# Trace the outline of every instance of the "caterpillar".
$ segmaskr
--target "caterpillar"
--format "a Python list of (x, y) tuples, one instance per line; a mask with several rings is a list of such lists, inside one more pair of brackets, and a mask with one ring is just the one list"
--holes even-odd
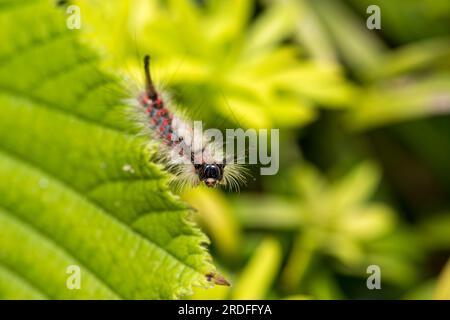
[(233, 154), (225, 154), (223, 143), (209, 140), (211, 139), (202, 132), (198, 133), (193, 127), (190, 121), (171, 105), (167, 96), (157, 91), (150, 73), (150, 56), (146, 55), (143, 60), (145, 80), (145, 88), (136, 94), (130, 103), (133, 107), (134, 119), (138, 121), (140, 127), (144, 133), (159, 144), (159, 161), (167, 164), (167, 168), (173, 175), (171, 182), (178, 188), (193, 187), (203, 184), (211, 189), (220, 185), (237, 190), (245, 180), (247, 172), (243, 164), (238, 164)]

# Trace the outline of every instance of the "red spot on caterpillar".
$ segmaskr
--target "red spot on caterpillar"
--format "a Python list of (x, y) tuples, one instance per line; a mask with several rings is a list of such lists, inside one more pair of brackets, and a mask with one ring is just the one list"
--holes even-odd
[(172, 135), (173, 134), (169, 133), (167, 135), (167, 140), (171, 140), (172, 139)]
[(159, 131), (162, 132), (166, 129), (165, 128), (164, 126), (160, 126)]

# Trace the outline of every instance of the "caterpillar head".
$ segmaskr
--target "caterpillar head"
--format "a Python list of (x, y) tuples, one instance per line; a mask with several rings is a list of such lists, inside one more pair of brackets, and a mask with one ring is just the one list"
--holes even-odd
[(200, 180), (201, 181), (208, 187), (216, 187), (222, 181), (224, 172), (224, 165), (222, 164), (210, 163), (212, 164), (204, 163), (202, 164), (196, 164), (195, 166), (195, 170)]

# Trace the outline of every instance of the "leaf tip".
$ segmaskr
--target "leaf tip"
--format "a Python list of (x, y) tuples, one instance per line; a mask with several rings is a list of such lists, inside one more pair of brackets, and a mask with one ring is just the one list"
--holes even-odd
[(227, 286), (231, 286), (231, 285), (222, 275), (215, 273), (210, 273), (206, 275), (207, 281), (212, 282), (217, 285)]

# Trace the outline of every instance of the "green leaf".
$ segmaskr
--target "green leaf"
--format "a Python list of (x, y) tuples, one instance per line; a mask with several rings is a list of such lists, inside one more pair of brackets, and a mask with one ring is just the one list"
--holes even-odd
[(315, 59), (322, 62), (327, 62), (336, 63), (338, 60), (337, 50), (333, 46), (330, 35), (326, 31), (324, 24), (320, 20), (318, 14), (314, 9), (309, 0), (297, 0), (296, 3), (299, 16), (296, 33), (296, 38)]
[(445, 62), (449, 60), (450, 56), (450, 37), (439, 37), (416, 42), (400, 47), (387, 54), (383, 58), (383, 63), (381, 63), (378, 69), (373, 71), (371, 75), (376, 80), (395, 76), (420, 71), (435, 66), (438, 71), (441, 65), (445, 66)]
[(448, 250), (450, 247), (450, 239), (449, 235), (450, 225), (450, 214), (447, 212), (442, 212), (444, 213), (427, 217), (419, 226), (421, 241), (429, 248), (433, 250)]
[(450, 299), (450, 260), (449, 260), (442, 271), (437, 283), (436, 286), (434, 297), (437, 300), (446, 300)]
[(376, 166), (369, 162), (363, 162), (356, 167), (342, 179), (333, 185), (333, 199), (337, 208), (347, 207), (361, 203), (368, 199), (375, 190), (379, 183), (380, 175)]
[(450, 96), (448, 92), (450, 85), (450, 73), (444, 70), (421, 78), (416, 77), (404, 78), (400, 78), (370, 86), (363, 94), (363, 99), (355, 100), (354, 105), (347, 117), (348, 125), (354, 130), (365, 130), (402, 121), (413, 119), (426, 116), (448, 114), (450, 111)]
[[(167, 177), (160, 166), (148, 161), (155, 152), (147, 148), (146, 140), (133, 134), (132, 125), (125, 118), (123, 100), (127, 92), (116, 79), (98, 69), (99, 57), (76, 40), (79, 31), (67, 29), (64, 13), (46, 0), (1, 0), (0, 6), (0, 157), (0, 298), (112, 299), (117, 298), (159, 299), (180, 297), (192, 292), (192, 286), (207, 286), (215, 280), (216, 274), (209, 255), (203, 247), (209, 240), (188, 220), (190, 212), (186, 205), (168, 191)], [(81, 271), (81, 288), (73, 290), (67, 289), (67, 266), (78, 265)]]
[(365, 79), (369, 76), (372, 70), (376, 70), (386, 50), (386, 48), (379, 38), (368, 30), (365, 25), (365, 21), (361, 20), (343, 3), (339, 1), (323, 0), (318, 0), (313, 2), (313, 6), (332, 37), (342, 57), (351, 70), (355, 72), (360, 78)]

